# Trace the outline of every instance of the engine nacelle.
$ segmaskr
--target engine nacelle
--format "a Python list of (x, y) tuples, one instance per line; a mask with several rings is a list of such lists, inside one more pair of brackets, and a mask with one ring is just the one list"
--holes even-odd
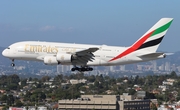
[(63, 63), (71, 63), (72, 61), (72, 55), (70, 54), (57, 54), (56, 58), (58, 62)]
[(49, 65), (58, 65), (59, 64), (56, 58), (57, 57), (51, 56), (45, 56), (44, 59), (44, 64)]

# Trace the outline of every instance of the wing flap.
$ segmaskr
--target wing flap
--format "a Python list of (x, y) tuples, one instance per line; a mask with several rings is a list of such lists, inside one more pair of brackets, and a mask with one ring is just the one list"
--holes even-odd
[(77, 57), (77, 62), (83, 64), (83, 65), (87, 63), (88, 61), (92, 61), (91, 62), (95, 59), (93, 58), (94, 56), (93, 52), (97, 51), (98, 50), (100, 49), (96, 47), (91, 47), (93, 48), (89, 48), (84, 50), (78, 51), (74, 53)]

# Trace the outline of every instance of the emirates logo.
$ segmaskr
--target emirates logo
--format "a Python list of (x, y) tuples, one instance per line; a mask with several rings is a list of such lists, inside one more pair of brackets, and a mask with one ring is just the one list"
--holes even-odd
[(62, 55), (61, 58), (61, 60), (64, 60), (64, 55)]
[(48, 63), (52, 63), (50, 62), (52, 61), (50, 57), (48, 60)]

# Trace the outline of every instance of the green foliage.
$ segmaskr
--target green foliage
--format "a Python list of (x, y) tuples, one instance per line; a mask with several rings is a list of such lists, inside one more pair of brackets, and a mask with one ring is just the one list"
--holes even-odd
[(7, 95), (3, 95), (1, 98), (1, 101), (6, 102), (7, 98), (8, 98)]
[(151, 99), (155, 99), (156, 97), (154, 96), (156, 95), (147, 91), (146, 94), (146, 98)]
[(133, 89), (129, 89), (129, 93), (128, 91), (129, 95), (135, 95), (136, 91)]
[(0, 89), (13, 90), (17, 90), (18, 88), (18, 84), (20, 81), (20, 79), (18, 75), (14, 74), (13, 75), (5, 76), (7, 75), (2, 75), (0, 78), (0, 85), (1, 85)]
[(1, 109), (4, 110), (10, 109), (9, 108), (9, 106), (5, 106)]
[(49, 76), (46, 76), (42, 77), (41, 81), (42, 79), (42, 83), (43, 82), (49, 81), (50, 79), (50, 77)]
[(170, 78), (177, 78), (177, 75), (175, 71), (172, 71), (170, 75)]
[(12, 106), (14, 103), (15, 99), (14, 99), (13, 95), (7, 95), (7, 100), (6, 98), (7, 105)]
[[(81, 72), (76, 74), (72, 74), (69, 76), (58, 75), (54, 77), (54, 80), (53, 85), (56, 85), (56, 87), (51, 89), (49, 85), (44, 85), (44, 82), (49, 81), (50, 77), (49, 76), (45, 76), (40, 79), (34, 78), (29, 78), (29, 81), (33, 81), (37, 82), (33, 84), (28, 84), (26, 83), (27, 79), (22, 79), (20, 80), (19, 76), (15, 75), (10, 75), (8, 76), (4, 75), (0, 76), (0, 89), (5, 90), (6, 90), (7, 94), (1, 94), (0, 99), (1, 102), (6, 102), (9, 106), (12, 105), (22, 106), (22, 103), (17, 99), (12, 96), (13, 92), (11, 91), (19, 91), (19, 90), (24, 88), (24, 91), (22, 92), (20, 97), (25, 101), (24, 106), (30, 106), (38, 103), (39, 102), (44, 103), (47, 98), (52, 102), (56, 101), (56, 102), (61, 99), (75, 99), (81, 96), (80, 90), (81, 91), (86, 92), (83, 94), (107, 94), (107, 91), (114, 95), (126, 93), (129, 93), (130, 95), (134, 95), (136, 94), (135, 87), (134, 85), (138, 85), (143, 91), (146, 91), (146, 98), (149, 99), (158, 99), (159, 104), (160, 104), (165, 101), (169, 101), (171, 102), (180, 100), (180, 77), (175, 74), (177, 73), (173, 72), (172, 72), (168, 75), (159, 75), (161, 76), (154, 75), (150, 75), (142, 77), (138, 76), (138, 75), (134, 77), (126, 77), (112, 78), (108, 76), (99, 75), (93, 76), (95, 75), (85, 76)], [(162, 83), (162, 82), (169, 78), (177, 79), (173, 86), (169, 86), (169, 90), (165, 92), (160, 92), (160, 94), (154, 94), (150, 92), (153, 90), (158, 90), (158, 86), (163, 84)], [(69, 84), (65, 85), (61, 85), (62, 82), (68, 82), (68, 80), (73, 79), (83, 79), (83, 78), (92, 84), (82, 84), (82, 83), (74, 85)], [(177, 95), (173, 95), (172, 91), (177, 91)], [(18, 85), (19, 82), (21, 82), (21, 85)], [(124, 80), (128, 80), (125, 83)]]
[(96, 78), (94, 77), (96, 76), (92, 75), (87, 78), (89, 82), (94, 82)]
[(23, 105), (23, 104), (20, 100), (16, 100), (15, 102), (15, 106), (18, 107), (22, 107)]
[(157, 108), (155, 104), (153, 103), (152, 103), (150, 108), (152, 109), (150, 110), (157, 110)]
[(14, 83), (10, 83), (7, 87), (8, 88), (11, 90), (17, 90), (18, 86), (18, 85)]

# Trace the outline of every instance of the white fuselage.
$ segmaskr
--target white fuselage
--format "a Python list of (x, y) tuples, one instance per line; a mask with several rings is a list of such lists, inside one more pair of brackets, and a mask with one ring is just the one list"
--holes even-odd
[[(111, 61), (110, 60), (117, 56), (127, 49), (129, 47), (118, 47), (114, 46), (98, 45), (75, 44), (71, 43), (62, 43), (50, 42), (30, 41), (25, 41), (23, 42), (18, 42), (11, 45), (6, 49), (2, 52), (3, 56), (4, 56), (11, 59), (24, 60), (43, 61), (45, 57), (53, 57), (54, 59), (50, 61), (48, 61), (50, 66), (51, 65), (55, 64), (70, 65), (91, 66), (101, 66), (120, 65), (127, 64), (145, 61), (153, 60), (159, 58), (147, 58), (143, 59), (137, 56), (149, 52), (143, 51), (135, 51), (128, 54), (122, 57), (115, 60)], [(86, 65), (80, 63), (74, 62), (62, 62), (56, 63), (56, 56), (59, 54), (71, 54), (75, 53), (79, 51), (88, 49), (89, 48), (98, 48), (98, 50), (93, 53), (94, 57), (95, 58), (91, 61), (87, 61)], [(163, 57), (158, 57), (161, 58)], [(54, 60), (54, 64), (53, 62)]]
[[(75, 70), (82, 71), (91, 71), (94, 69), (88, 66), (102, 66), (119, 65), (128, 64), (146, 61), (158, 59), (163, 58), (166, 56), (163, 52), (157, 52), (157, 50), (168, 29), (171, 24), (173, 20), (173, 18), (162, 18), (141, 37), (134, 43), (131, 46), (127, 47), (105, 46), (107, 45), (88, 45), (84, 44), (62, 43), (50, 42), (30, 41), (18, 42), (11, 45), (6, 49), (2, 52), (2, 55), (12, 60), (12, 62), (11, 66), (15, 66), (15, 64), (13, 63), (15, 59), (22, 60), (26, 60), (41, 61), (45, 63), (43, 64), (50, 65), (56, 65), (60, 64), (65, 65), (74, 65), (74, 67), (70, 70), (75, 71)], [(82, 67), (77, 67), (77, 65)]]

